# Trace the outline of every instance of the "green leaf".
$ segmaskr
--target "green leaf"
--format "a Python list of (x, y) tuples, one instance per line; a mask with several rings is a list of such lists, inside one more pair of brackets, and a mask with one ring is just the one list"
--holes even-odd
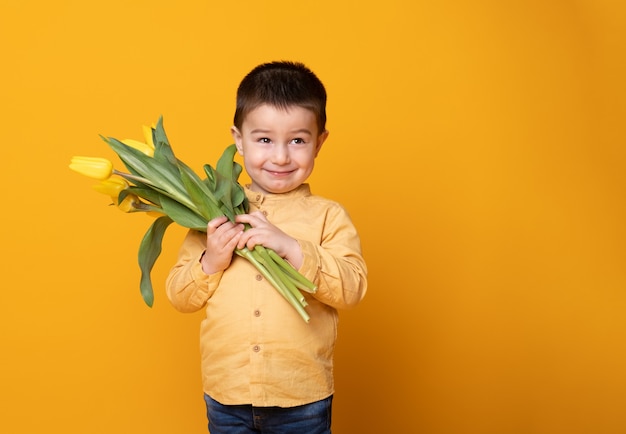
[(154, 296), (151, 279), (151, 271), (162, 250), (162, 240), (167, 227), (174, 221), (165, 215), (155, 220), (145, 234), (139, 246), (138, 260), (141, 272), (140, 286), (140, 290), (143, 300), (148, 306), (152, 307), (154, 300)]
[(243, 168), (240, 164), (235, 161), (233, 161), (233, 170), (232, 179), (234, 183), (238, 183), (238, 179), (242, 172), (243, 172)]
[(233, 209), (237, 209), (244, 201), (246, 197), (245, 196), (245, 192), (241, 189), (235, 188), (237, 189), (233, 189), (232, 194), (232, 199), (231, 197)]
[(249, 211), (249, 201), (242, 187), (241, 190), (244, 195), (242, 203), (239, 205), (237, 209), (239, 213), (248, 213)]
[(204, 217), (209, 220), (219, 216), (224, 215), (224, 213), (220, 211), (221, 204), (215, 197), (213, 193), (192, 169), (182, 162), (179, 162), (180, 175), (187, 192), (193, 202)]
[(203, 181), (211, 191), (215, 191), (216, 187), (216, 183), (217, 175), (214, 168), (208, 164), (206, 164), (203, 166), (206, 177)]
[(244, 168), (237, 162), (233, 161), (233, 171), (232, 176), (233, 188), (231, 194), (231, 199), (233, 208), (238, 208), (243, 205), (246, 213), (248, 209), (247, 197), (246, 197), (244, 188), (239, 184), (238, 180)]
[(153, 138), (154, 136), (155, 151), (154, 158), (168, 166), (174, 171), (178, 169), (178, 161), (173, 152), (163, 126), (163, 118), (160, 117), (155, 127)]
[(165, 132), (164, 126), (163, 123), (163, 116), (160, 116), (157, 122), (153, 131), (153, 140), (155, 144), (155, 146), (157, 142), (161, 142), (167, 144), (169, 147), (169, 141)]
[(235, 214), (234, 210), (230, 208), (225, 204), (221, 203), (223, 204), (220, 207), (220, 209), (221, 215), (225, 215), (230, 221), (234, 222), (235, 218)]
[(172, 199), (166, 196), (162, 196), (160, 200), (163, 212), (178, 224), (184, 227), (201, 231), (206, 232), (206, 228), (208, 221), (187, 207)]
[(135, 194), (141, 198), (150, 202), (155, 205), (160, 206), (160, 201), (162, 196), (163, 195), (156, 190), (149, 188), (131, 186), (122, 192), (122, 193), (126, 192)]
[(148, 156), (114, 138), (104, 138), (109, 145), (118, 155), (127, 167), (139, 176), (148, 180), (154, 184), (163, 193), (188, 206), (194, 207), (188, 196), (185, 188), (181, 180), (178, 172), (174, 173), (168, 163), (164, 163), (154, 158)]
[(228, 209), (234, 216), (234, 207), (232, 198), (233, 190), (233, 186), (237, 183), (236, 178), (232, 178), (235, 173), (233, 169), (234, 163), (233, 159), (236, 152), (236, 147), (233, 143), (225, 149), (222, 155), (219, 159), (216, 168), (218, 175), (215, 196), (223, 203), (224, 207)]

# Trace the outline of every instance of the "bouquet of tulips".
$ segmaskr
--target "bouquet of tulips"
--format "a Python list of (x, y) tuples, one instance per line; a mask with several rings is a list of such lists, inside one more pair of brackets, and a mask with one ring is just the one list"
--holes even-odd
[[(236, 148), (233, 144), (225, 149), (215, 168), (208, 164), (204, 165), (205, 178), (201, 178), (188, 166), (175, 156), (166, 136), (161, 117), (153, 128), (144, 126), (145, 143), (134, 140), (119, 140), (109, 137), (101, 137), (120, 158), (128, 172), (115, 171), (112, 162), (104, 158), (76, 156), (71, 159), (70, 169), (101, 181), (94, 187), (97, 191), (109, 195), (121, 210), (127, 212), (148, 212), (156, 217), (145, 234), (139, 246), (138, 261), (141, 272), (140, 291), (147, 306), (153, 306), (154, 296), (150, 274), (154, 264), (161, 252), (164, 233), (172, 222), (190, 229), (206, 232), (208, 221), (219, 216), (226, 216), (233, 222), (236, 214), (248, 213), (248, 203), (243, 187), (237, 182), (243, 167), (234, 160)], [(303, 276), (275, 252), (262, 246), (256, 246), (253, 250), (245, 248), (234, 250), (236, 254), (250, 261), (259, 271), (297, 311), (307, 323), (310, 319), (305, 309), (307, 303), (300, 290), (315, 293), (317, 287)]]

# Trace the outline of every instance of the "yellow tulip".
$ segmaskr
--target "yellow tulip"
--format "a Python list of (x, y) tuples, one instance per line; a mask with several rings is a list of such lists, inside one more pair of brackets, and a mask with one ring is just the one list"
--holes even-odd
[(153, 130), (155, 127), (154, 125), (151, 127), (144, 125), (142, 126), (143, 130), (143, 133), (145, 141), (145, 143), (152, 147), (152, 149), (155, 149), (155, 145), (153, 139)]
[(73, 156), (69, 168), (85, 176), (101, 180), (107, 180), (112, 174), (113, 170), (113, 166), (111, 162), (105, 158), (95, 157)]
[(136, 140), (130, 139), (126, 139), (121, 142), (128, 146), (138, 150), (146, 155), (153, 157), (155, 148), (151, 143), (147, 144)]
[(122, 211), (126, 213), (134, 212), (139, 211), (145, 211), (140, 207), (142, 207), (142, 203), (137, 195), (133, 194), (129, 194), (122, 200), (123, 201), (116, 206)]
[(122, 191), (129, 187), (128, 182), (121, 178), (116, 177), (112, 177), (102, 181), (92, 187), (99, 192), (109, 196), (116, 201), (121, 191)]

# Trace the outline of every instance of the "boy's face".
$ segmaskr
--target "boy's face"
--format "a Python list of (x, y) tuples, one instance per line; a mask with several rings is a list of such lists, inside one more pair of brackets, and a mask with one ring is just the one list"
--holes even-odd
[(240, 130), (235, 127), (231, 129), (238, 151), (243, 157), (246, 170), (252, 181), (251, 190), (265, 193), (285, 193), (293, 190), (306, 181), (313, 169), (315, 159), (328, 135), (327, 131), (319, 133), (315, 114), (310, 110), (297, 106), (290, 107), (286, 110), (267, 105), (261, 105), (247, 114)]

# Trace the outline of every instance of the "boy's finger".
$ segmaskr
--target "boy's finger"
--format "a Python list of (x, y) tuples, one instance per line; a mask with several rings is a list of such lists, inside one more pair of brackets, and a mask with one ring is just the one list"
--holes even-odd
[(214, 233), (216, 229), (228, 220), (225, 216), (220, 216), (209, 221), (207, 225), (207, 233)]

